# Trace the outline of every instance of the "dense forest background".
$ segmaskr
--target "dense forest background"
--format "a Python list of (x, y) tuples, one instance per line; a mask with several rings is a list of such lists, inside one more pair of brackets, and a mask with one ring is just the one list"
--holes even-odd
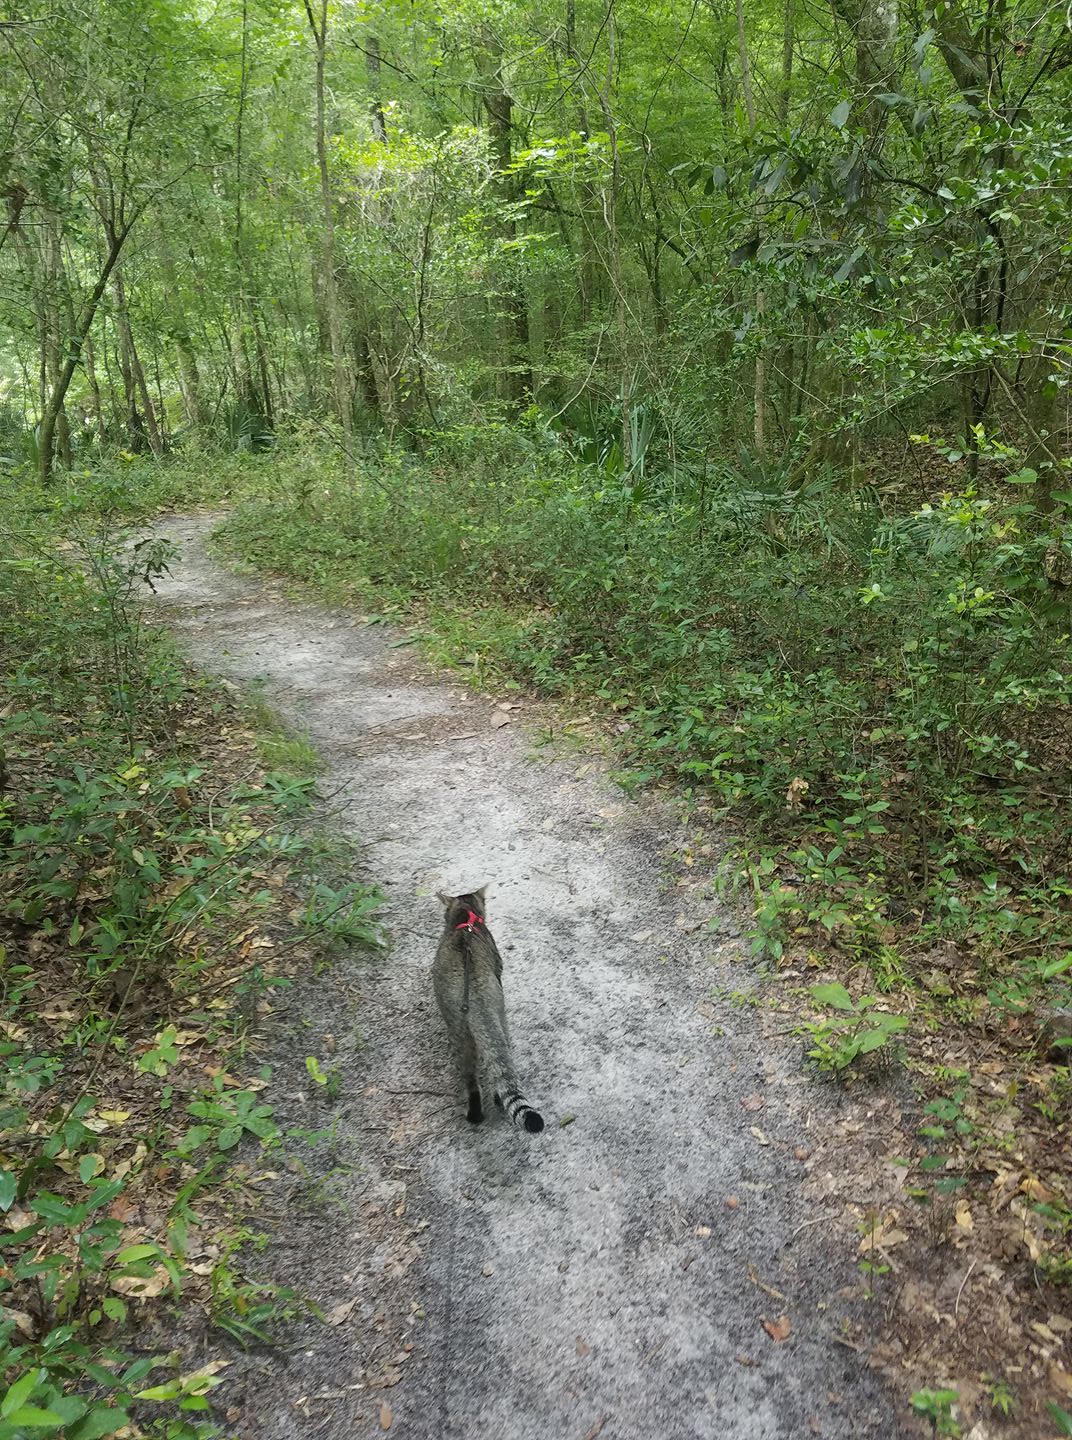
[[(1048, 506), (1067, 422), (1070, 34), (1065, 7), (1049, 3), (729, 3), (512, 6), (392, 4), (107, 4), (24, 7), (3, 25), (3, 290), (5, 449), (32, 445), (42, 476), (104, 445), (156, 452), (209, 437), (257, 447), (286, 423), (330, 415), (345, 437), (404, 437), (534, 412), (580, 455), (638, 483), (658, 475), (697, 499), (743, 447), (757, 463), (849, 460), (881, 485), (917, 430), (977, 461), (1014, 442)], [(899, 443), (877, 469), (869, 464), (876, 439)]]

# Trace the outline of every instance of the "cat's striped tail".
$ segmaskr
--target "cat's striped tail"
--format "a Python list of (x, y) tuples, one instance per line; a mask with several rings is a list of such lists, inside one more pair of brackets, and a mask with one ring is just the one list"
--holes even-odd
[(544, 1128), (544, 1121), (542, 1117), (516, 1088), (511, 1088), (495, 1094), (495, 1101), (506, 1116), (516, 1128), (533, 1134), (541, 1132)]

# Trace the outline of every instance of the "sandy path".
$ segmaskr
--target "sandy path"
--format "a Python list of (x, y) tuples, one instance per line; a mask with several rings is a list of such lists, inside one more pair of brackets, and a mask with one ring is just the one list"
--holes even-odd
[[(493, 705), (425, 672), (394, 635), (355, 616), (287, 602), (275, 585), (233, 576), (205, 553), (210, 516), (161, 522), (183, 552), (158, 598), (197, 663), (238, 681), (262, 680), (269, 703), (306, 732), (324, 757), (341, 824), (362, 841), (369, 871), (386, 889), (393, 951), (386, 961), (351, 960), (289, 994), (268, 1047), (285, 1091), (284, 1122), (336, 1127), (335, 1137), (269, 1185), (260, 1220), (276, 1236), (265, 1263), (337, 1317), (355, 1300), (341, 1324), (302, 1326), (285, 1349), (237, 1363), (219, 1399), (242, 1440), (342, 1440), (377, 1435), (525, 1440), (896, 1435), (901, 1430), (865, 1364), (867, 1314), (839, 1292), (855, 1278), (851, 1264), (795, 1193), (801, 1143), (828, 1169), (838, 1158), (823, 1151), (827, 1092), (807, 1083), (787, 1042), (765, 1041), (753, 1010), (711, 997), (714, 984), (748, 985), (747, 970), (726, 968), (739, 951), (730, 916), (712, 918), (709, 886), (673, 884), (662, 852), (681, 836), (655, 803), (627, 801), (589, 757), (537, 758), (520, 722), (492, 728)], [(520, 1137), (500, 1120), (469, 1128), (448, 1062), (427, 975), (441, 919), (435, 889), (458, 890), (489, 882), (489, 921), (501, 947), (519, 1070), (549, 1126), (543, 1137)], [(343, 1084), (333, 1112), (308, 1082), (303, 1058), (333, 1046)], [(793, 1332), (777, 1344), (761, 1328), (785, 1312)]]

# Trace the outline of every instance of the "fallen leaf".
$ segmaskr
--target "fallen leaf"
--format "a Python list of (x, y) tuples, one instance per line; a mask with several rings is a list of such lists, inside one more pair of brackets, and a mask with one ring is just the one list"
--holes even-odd
[(121, 1276), (112, 1280), (110, 1288), (117, 1293), (135, 1298), (151, 1298), (161, 1294), (171, 1283), (167, 1270), (162, 1265), (149, 1277)]
[(357, 1304), (358, 1297), (354, 1296), (351, 1300), (342, 1302), (333, 1307), (327, 1314), (327, 1323), (333, 1326), (341, 1325), (349, 1318)]
[(887, 1249), (906, 1242), (908, 1238), (906, 1233), (892, 1226), (887, 1229), (884, 1221), (869, 1228), (867, 1233), (863, 1235), (858, 1247), (858, 1253), (865, 1254), (877, 1249)]
[(787, 789), (785, 800), (786, 809), (792, 813), (796, 813), (801, 810), (806, 796), (809, 790), (809, 782), (801, 777), (793, 777)]
[(576, 1353), (578, 1357), (583, 1358), (587, 1357), (590, 1353), (590, 1348), (581, 1337), (577, 1337), (576, 1344)]
[(576, 1120), (576, 1116), (571, 1113), (562, 1116), (559, 1122), (559, 1128), (564, 1128), (571, 1124)]
[(955, 1212), (955, 1223), (958, 1228), (965, 1231), (971, 1231), (974, 1227), (973, 1221), (970, 1209), (966, 1201), (961, 1200), (957, 1205)]
[(202, 1379), (213, 1377), (233, 1363), (231, 1360), (221, 1358), (210, 1361), (196, 1369), (180, 1376), (181, 1383), (186, 1384)]
[(112, 1126), (122, 1126), (130, 1117), (130, 1112), (126, 1110), (105, 1110), (103, 1109), (96, 1112), (99, 1119)]
[(1057, 1388), (1072, 1396), (1072, 1374), (1057, 1365), (1052, 1365), (1049, 1374), (1050, 1382)]
[(694, 1232), (697, 1238), (705, 1239), (710, 1237), (711, 1233), (711, 1227), (702, 1225), (696, 1227)]
[(756, 1360), (751, 1356), (743, 1352), (739, 1352), (734, 1355), (735, 1362), (743, 1366), (752, 1367), (756, 1365)]
[(761, 1322), (764, 1329), (772, 1340), (779, 1343), (787, 1339), (791, 1332), (791, 1323), (788, 1315), (784, 1314), (777, 1319), (773, 1321), (762, 1318)]
[(769, 1139), (762, 1130), (754, 1126), (750, 1128), (750, 1132), (760, 1145), (766, 1146), (771, 1143)]
[(382, 1402), (380, 1406), (379, 1415), (379, 1421), (381, 1429), (386, 1432), (391, 1428), (393, 1421), (393, 1413), (389, 1404)]
[(1039, 1203), (1048, 1204), (1054, 1200), (1054, 1192), (1036, 1177), (1028, 1177), (1020, 1184), (1020, 1190), (1032, 1200)]
[(608, 1416), (604, 1415), (593, 1425), (585, 1435), (584, 1440), (596, 1440), (596, 1437), (600, 1434), (607, 1422)]
[(490, 720), (492, 728), (501, 728), (511, 723), (511, 717), (507, 714), (500, 711), (496, 711), (491, 715)]
[(36, 1329), (34, 1321), (28, 1313), (4, 1306), (4, 1316), (13, 1322), (17, 1330), (27, 1339), (31, 1340), (35, 1337)]
[(754, 1094), (743, 1099), (741, 1102), (742, 1107), (748, 1111), (756, 1112), (764, 1108), (766, 1102), (764, 1097), (758, 1094)]

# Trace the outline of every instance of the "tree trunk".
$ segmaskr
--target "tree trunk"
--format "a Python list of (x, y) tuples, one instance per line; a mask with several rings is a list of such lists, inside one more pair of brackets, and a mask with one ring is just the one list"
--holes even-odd
[(71, 337), (64, 363), (53, 387), (42, 417), (39, 444), (39, 465), (42, 482), (47, 484), (52, 474), (57, 421), (81, 354), (82, 349), (115, 266), (139, 212), (134, 215), (119, 231), (110, 235), (107, 255), (100, 274), (82, 312), (75, 330)]
[(323, 228), (322, 256), (323, 262), (323, 299), (331, 353), (335, 408), (346, 438), (352, 435), (352, 414), (349, 382), (346, 372), (338, 294), (335, 247), (334, 210), (328, 164), (326, 128), (325, 71), (328, 0), (320, 0), (318, 18), (314, 13), (311, 0), (305, 0), (305, 10), (316, 48), (315, 87), (316, 121), (316, 151), (320, 182)]
[(380, 44), (377, 36), (370, 33), (367, 37), (366, 56), (366, 69), (370, 99), (369, 105), (374, 139), (380, 143), (386, 145), (388, 137), (382, 101)]
[[(753, 392), (754, 410), (754, 445), (758, 458), (766, 458), (767, 448), (768, 418), (767, 368), (763, 346), (765, 342), (761, 327), (766, 308), (765, 289), (758, 287), (755, 296), (758, 342), (755, 362)], [(750, 136), (756, 128), (756, 112), (752, 84), (743, 6), (743, 0), (736, 0), (737, 35), (743, 99)]]
[(205, 429), (205, 409), (201, 392), (201, 382), (197, 358), (192, 344), (186, 309), (181, 300), (174, 259), (167, 235), (162, 227), (158, 230), (157, 245), (162, 274), (170, 301), (174, 329), (177, 364), (184, 411), (188, 425), (195, 433)]
[[(498, 39), (489, 31), (485, 36), (482, 79), (483, 104), (487, 117), (501, 200), (505, 207), (513, 207), (519, 198), (516, 178), (511, 174), (512, 152), (512, 98), (506, 88), (502, 73), (503, 53)], [(532, 374), (529, 317), (520, 259), (516, 250), (509, 247), (504, 285), (507, 316), (507, 361), (504, 392), (512, 407), (519, 409), (529, 402), (534, 392), (534, 379)], [(516, 240), (517, 229), (512, 210), (508, 209), (501, 225), (503, 237), (508, 243)]]
[[(121, 268), (117, 265), (113, 273), (113, 289), (116, 307), (116, 322), (120, 337), (124, 362), (124, 379), (128, 381), (128, 412), (133, 422), (137, 414), (137, 399), (140, 398), (145, 431), (152, 453), (159, 458), (164, 451), (155, 410), (135, 343), (130, 323), (124, 282)], [(140, 428), (140, 424), (134, 424), (132, 439)]]
[(603, 215), (607, 234), (608, 272), (613, 292), (615, 323), (618, 340), (619, 359), (620, 442), (623, 474), (630, 471), (634, 461), (632, 450), (632, 373), (629, 353), (626, 298), (624, 289), (618, 216), (621, 173), (616, 121), (610, 101), (614, 78), (616, 32), (614, 14), (614, 0), (608, 0), (606, 29), (607, 41), (607, 72), (605, 89), (600, 91), (599, 99), (607, 132), (611, 159), (610, 185), (603, 188)]

